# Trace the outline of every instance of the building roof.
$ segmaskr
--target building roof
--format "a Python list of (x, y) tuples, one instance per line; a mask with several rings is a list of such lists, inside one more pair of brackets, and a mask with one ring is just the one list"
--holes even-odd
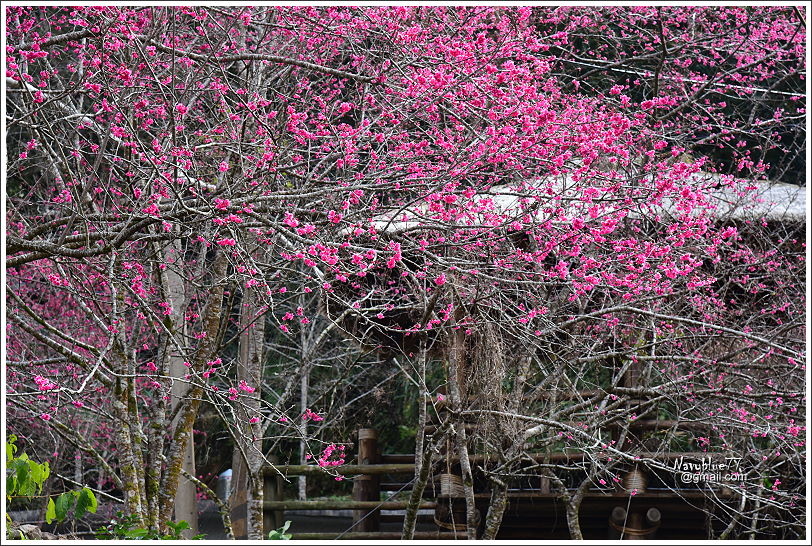
[[(698, 173), (690, 176), (707, 188), (714, 188), (704, 195), (713, 207), (711, 213), (721, 221), (765, 219), (775, 221), (804, 221), (806, 214), (806, 187), (783, 183), (766, 181), (747, 182), (735, 188), (729, 184), (729, 178), (709, 173)], [(508, 186), (494, 186), (488, 190), (475, 194), (472, 198), (476, 205), (471, 209), (478, 211), (459, 219), (457, 223), (460, 227), (494, 226), (485, 219), (496, 214), (508, 219), (512, 216), (527, 218), (528, 213), (535, 221), (550, 220), (554, 223), (564, 223), (577, 216), (585, 216), (585, 204), (581, 198), (581, 185), (569, 177), (562, 176), (554, 183), (561, 184), (560, 190), (552, 197), (540, 191), (535, 194), (533, 189), (519, 191)], [(383, 214), (374, 220), (377, 232), (393, 233), (424, 229), (428, 227), (439, 227), (436, 216), (429, 213), (429, 198), (405, 210)], [(686, 211), (680, 211), (673, 200), (663, 199), (661, 204), (654, 206), (643, 199), (634, 209), (629, 209), (626, 216), (634, 219), (655, 214), (670, 214), (675, 216)], [(613, 204), (604, 202), (601, 217), (612, 210)]]

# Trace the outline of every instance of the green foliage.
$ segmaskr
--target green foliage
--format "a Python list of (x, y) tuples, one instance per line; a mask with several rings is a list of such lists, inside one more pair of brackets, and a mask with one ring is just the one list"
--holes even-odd
[(43, 485), (50, 474), (49, 462), (41, 464), (29, 459), (25, 453), (21, 453), (19, 457), (15, 456), (17, 451), (16, 436), (10, 435), (6, 443), (6, 466), (7, 470), (6, 483), (6, 490), (7, 502), (14, 497), (32, 497), (42, 492)]
[(292, 534), (286, 533), (288, 529), (292, 522), (288, 519), (283, 526), (277, 529), (270, 531), (268, 536), (268, 540), (289, 540), (292, 538)]
[[(50, 475), (49, 462), (39, 463), (32, 460), (24, 453), (17, 456), (16, 436), (10, 434), (6, 443), (6, 496), (8, 502), (17, 497), (28, 498), (41, 495), (44, 483)], [(88, 512), (95, 513), (98, 505), (96, 497), (88, 487), (63, 493), (57, 497), (55, 502), (53, 498), (48, 499), (45, 518), (48, 525), (55, 520), (61, 523), (66, 517), (75, 504), (74, 517), (78, 519)], [(6, 513), (6, 518), (9, 522), (11, 517)]]
[(65, 519), (69, 511), (75, 504), (74, 517), (77, 519), (81, 518), (85, 513), (90, 512), (95, 513), (98, 505), (97, 500), (91, 490), (85, 487), (80, 490), (70, 491), (60, 494), (55, 501), (50, 497), (46, 511), (46, 522), (50, 524), (54, 520), (61, 522)]
[(410, 443), (414, 441), (416, 437), (417, 433), (417, 426), (398, 425), (398, 430), (401, 441)]
[[(169, 528), (169, 533), (162, 533), (140, 527), (136, 527), (138, 520), (137, 516), (133, 515), (125, 515), (120, 510), (107, 527), (96, 531), (96, 538), (103, 540), (185, 540), (182, 536), (182, 531), (190, 528), (189, 524), (184, 519), (177, 522), (168, 521), (166, 524)], [(199, 540), (205, 538), (205, 534), (199, 534), (192, 537), (192, 540)]]

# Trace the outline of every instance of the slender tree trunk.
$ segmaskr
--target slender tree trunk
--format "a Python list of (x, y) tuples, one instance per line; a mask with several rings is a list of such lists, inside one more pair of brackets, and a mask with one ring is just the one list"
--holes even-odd
[(421, 471), (427, 420), (428, 389), (426, 382), (426, 361), (427, 357), (426, 350), (425, 341), (421, 341), (418, 368), (418, 387), (420, 391), (418, 399), (418, 424), (415, 443), (415, 480), (417, 480)]
[(239, 487), (245, 487), (245, 537), (250, 540), (261, 540), (264, 534), (263, 523), (263, 478), (260, 471), (264, 461), (262, 449), (262, 434), (260, 414), (264, 332), (264, 316), (257, 317), (258, 311), (257, 291), (251, 287), (245, 287), (243, 294), (240, 322), (241, 331), (240, 342), (240, 356), (237, 368), (237, 380), (245, 383), (255, 391), (242, 393), (235, 414), (238, 420), (234, 428), (236, 434), (235, 441), (240, 449), (235, 450), (235, 466), (240, 468), (240, 476)]
[[(131, 439), (133, 462), (135, 466), (138, 482), (138, 489), (141, 497), (140, 502), (143, 517), (148, 515), (148, 497), (146, 477), (143, 469), (146, 468), (144, 455), (147, 448), (147, 439), (142, 427), (143, 421), (139, 411), (134, 378), (128, 378), (127, 399), (127, 410), (129, 422), (127, 426)], [(132, 361), (134, 368), (134, 358)]]
[(418, 383), (419, 390), (418, 423), (415, 445), (415, 473), (413, 489), (406, 508), (401, 538), (403, 540), (413, 540), (419, 505), (424, 490), (431, 473), (431, 451), (424, 452), (426, 442), (425, 437), (425, 432), (427, 421), (427, 387), (425, 379), (426, 375), (426, 353), (425, 342), (421, 342), (419, 358)]
[[(167, 340), (168, 352), (169, 375), (174, 378), (171, 388), (172, 409), (179, 405), (189, 391), (191, 385), (183, 379), (188, 370), (183, 364), (184, 360), (177, 345), (185, 330), (185, 323), (183, 316), (185, 305), (184, 281), (176, 267), (170, 267), (162, 272), (162, 280), (165, 301), (169, 302), (172, 310), (170, 317), (168, 336), (176, 338)], [(176, 521), (185, 520), (190, 528), (182, 532), (182, 537), (189, 539), (198, 534), (197, 486), (188, 479), (183, 479), (179, 484), (175, 500), (174, 517)], [(196, 470), (193, 434), (186, 446), (182, 464), (182, 469), (185, 475), (196, 476)], [(179, 263), (182, 249), (176, 240), (169, 248), (169, 255), (165, 255), (164, 261)], [(173, 428), (179, 423), (176, 417)]]
[(569, 502), (566, 505), (566, 513), (567, 523), (571, 539), (576, 540), (583, 540), (583, 536), (580, 528), (579, 515), (580, 502), (576, 504)]
[(507, 506), (507, 487), (505, 483), (500, 480), (491, 478), (491, 495), (489, 507), (485, 523), (485, 528), (482, 539), (486, 540), (494, 540), (501, 525), (502, 519)]
[(440, 426), (431, 438), (426, 438), (423, 443), (424, 447), (422, 453), (416, 453), (416, 460), (420, 461), (418, 466), (415, 481), (405, 512), (404, 523), (401, 538), (401, 540), (413, 540), (415, 528), (417, 520), (417, 514), (423, 493), (430, 477), (433, 463), (433, 454), (438, 452), (438, 445), (445, 440), (448, 429), (450, 425), (450, 420), (448, 420)]
[(139, 486), (140, 482), (138, 474), (142, 470), (135, 465), (134, 448), (132, 444), (132, 438), (128, 424), (129, 420), (126, 401), (128, 396), (125, 390), (118, 381), (116, 396), (113, 404), (115, 413), (120, 425), (116, 432), (119, 464), (124, 497), (125, 511), (128, 515), (135, 516), (137, 525), (144, 525), (145, 515), (141, 501), (142, 493)]
[(204, 393), (202, 386), (194, 386), (189, 392), (180, 413), (177, 427), (174, 433), (171, 450), (167, 459), (166, 468), (161, 484), (160, 523), (162, 527), (170, 520), (174, 512), (176, 494), (180, 483), (181, 470), (186, 456), (187, 444), (192, 442), (192, 427)]
[(432, 461), (432, 455), (429, 449), (421, 458), (421, 462), (418, 469), (419, 473), (415, 480), (405, 513), (404, 521), (401, 540), (413, 540), (415, 528), (417, 520), (417, 515), (424, 490), (431, 475)]
[(747, 499), (745, 495), (740, 495), (740, 501), (738, 510), (734, 513), (728, 525), (722, 533), (718, 536), (718, 540), (727, 540), (731, 534), (735, 530), (739, 523), (744, 513), (745, 508)]
[(232, 477), (230, 483), (230, 493), (228, 499), (230, 511), (230, 516), (234, 538), (238, 540), (244, 540), (248, 538), (248, 526), (247, 522), (248, 518), (247, 508), (248, 484), (248, 470), (246, 461), (239, 446), (235, 445), (232, 460)]
[[(115, 433), (126, 514), (137, 518), (135, 522), (139, 525), (145, 525), (147, 513), (145, 499), (143, 468), (136, 455), (141, 446), (137, 445), (137, 436), (133, 434), (132, 428), (135, 424), (131, 390), (133, 386), (131, 378), (135, 375), (135, 365), (125, 349), (126, 345), (122, 332), (113, 333), (114, 339), (111, 350), (118, 364), (118, 370), (123, 376), (116, 378), (113, 396), (113, 412), (119, 426)], [(111, 317), (117, 321), (121, 319), (119, 304), (122, 297), (116, 282), (111, 282)], [(115, 255), (111, 261), (110, 270), (111, 278), (120, 265)]]
[(580, 526), (579, 514), (582, 501), (591, 484), (591, 477), (587, 477), (580, 485), (574, 494), (568, 496), (566, 503), (566, 510), (567, 522), (572, 540), (583, 540), (583, 535)]
[[(501, 480), (492, 476), (490, 480), (492, 489), (488, 512), (486, 518), (483, 539), (494, 540), (499, 530), (508, 503), (507, 496), (508, 485)], [(519, 366), (507, 409), (509, 413), (517, 414), (524, 399), (524, 390), (532, 359), (529, 355), (520, 359)], [(504, 459), (511, 462), (523, 447), (524, 439), (513, 422), (505, 422), (503, 417), (502, 427), (505, 431), (506, 436), (513, 440), (505, 454)], [(502, 475), (512, 475), (512, 468), (507, 468)]]
[(454, 422), (457, 452), (460, 462), (466, 505), (466, 533), (468, 541), (476, 539), (477, 526), (476, 517), (476, 508), (473, 483), (473, 477), (467, 447), (467, 438), (464, 421), (458, 415), (463, 406), (462, 392), (460, 386), (460, 372), (464, 367), (464, 332), (460, 328), (452, 334), (452, 344), (449, 361), (449, 375), (448, 380), (449, 396), (454, 414), (452, 418)]
[[(302, 364), (302, 371), (300, 387), (300, 413), (304, 414), (308, 405), (309, 381), (310, 368), (306, 361)], [(300, 426), (302, 427), (302, 436), (299, 442), (299, 451), (300, 459), (299, 464), (309, 464), (306, 458), (307, 452), (307, 421), (303, 421)], [(298, 476), (298, 496), (299, 500), (306, 500), (307, 496), (307, 476)], [(301, 337), (304, 338), (304, 332)], [(303, 344), (303, 353), (305, 352)]]

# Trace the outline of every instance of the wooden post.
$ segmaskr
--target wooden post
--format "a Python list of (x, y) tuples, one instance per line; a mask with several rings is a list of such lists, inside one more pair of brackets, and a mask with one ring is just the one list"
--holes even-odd
[[(364, 428), (358, 430), (358, 464), (374, 464), (379, 463), (377, 430)], [(353, 489), (353, 500), (360, 501), (380, 501), (380, 475), (363, 474), (355, 478)], [(353, 515), (354, 526), (353, 530), (357, 532), (376, 532), (380, 530), (380, 509), (370, 511), (366, 510), (354, 510)]]
[[(263, 473), (263, 497), (264, 501), (283, 501), (283, 489), (284, 481), (281, 475), (274, 473)], [(266, 538), (268, 534), (271, 530), (277, 529), (283, 525), (284, 515), (284, 510), (270, 510), (266, 508), (263, 511), (263, 538)], [(270, 456), (270, 463), (277, 463), (279, 459), (275, 456)]]
[(234, 449), (232, 468), (233, 470), (228, 500), (233, 533), (236, 540), (244, 540), (248, 538), (248, 513), (247, 509), (248, 477), (248, 469), (242, 456), (238, 449)]

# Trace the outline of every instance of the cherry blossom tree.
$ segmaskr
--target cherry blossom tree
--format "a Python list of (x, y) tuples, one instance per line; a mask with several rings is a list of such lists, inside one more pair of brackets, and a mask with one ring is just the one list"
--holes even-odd
[[(291, 413), (289, 389), (262, 374), (275, 340), (288, 340), (310, 359), (346, 348), (326, 343), (339, 329), (413, 381), (427, 402), (426, 362), (442, 361), (447, 379), (445, 422), (428, 438), (423, 403), (414, 499), (420, 497), (438, 440), (450, 439), (461, 465), (468, 522), (476, 521), (474, 476), (484, 476), (493, 497), (482, 527), (487, 539), (497, 535), (511, 481), (532, 452), (580, 449), (585, 461), (574, 487), (553, 462), (541, 461), (534, 470), (557, 488), (566, 503), (571, 536), (579, 539), (578, 508), (588, 488), (615, 478), (630, 461), (663, 469), (656, 455), (685, 444), (714, 453), (752, 457), (747, 483), (731, 486), (737, 498), (727, 536), (756, 527), (767, 506), (772, 528), (800, 529), (803, 483), (788, 477), (803, 468), (804, 230), (797, 218), (759, 218), (758, 178), (789, 176), (800, 160), (803, 131), (804, 20), (799, 9), (757, 7), (693, 8), (299, 7), (8, 7), (6, 89), (9, 146), (7, 224), (8, 421), (20, 438), (50, 432), (91, 458), (120, 491), (128, 513), (153, 530), (178, 516), (183, 480), (193, 480), (192, 427), (203, 403), (215, 406), (235, 437), (235, 462), (245, 470), (248, 537), (261, 537), (262, 466), (279, 426), (301, 436), (300, 421), (324, 418), (306, 405)], [(634, 421), (673, 421), (644, 435)], [(468, 450), (482, 450), (493, 457), (478, 467)], [(339, 459), (335, 446), (319, 459), (326, 468)], [(111, 430), (102, 443), (80, 431)]]

